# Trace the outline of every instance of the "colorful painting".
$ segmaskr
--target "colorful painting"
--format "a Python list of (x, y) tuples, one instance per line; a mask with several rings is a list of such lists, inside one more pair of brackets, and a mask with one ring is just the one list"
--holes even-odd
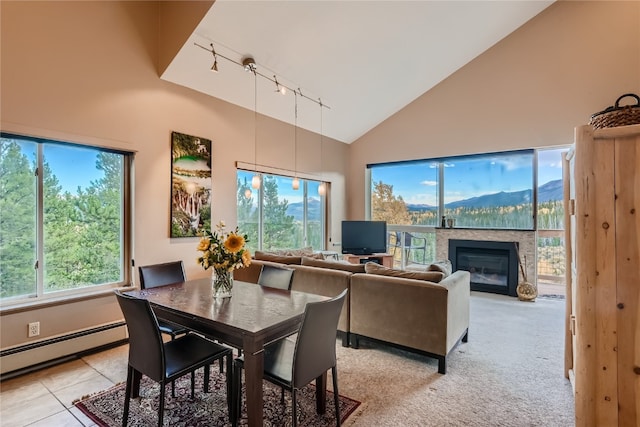
[(171, 230), (170, 234), (172, 238), (197, 236), (203, 230), (210, 230), (211, 215), (212, 163), (212, 158), (211, 154), (212, 144), (211, 140), (175, 132), (172, 132), (172, 186), (171, 209)]

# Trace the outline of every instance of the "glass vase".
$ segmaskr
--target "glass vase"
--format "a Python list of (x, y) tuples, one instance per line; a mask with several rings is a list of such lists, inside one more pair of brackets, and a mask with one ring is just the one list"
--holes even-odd
[(226, 269), (214, 269), (214, 273), (212, 277), (213, 296), (217, 299), (228, 298), (232, 296), (233, 280), (233, 272)]

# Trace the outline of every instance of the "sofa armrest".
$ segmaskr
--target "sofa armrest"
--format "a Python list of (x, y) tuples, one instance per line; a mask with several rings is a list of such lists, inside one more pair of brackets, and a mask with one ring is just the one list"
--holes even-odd
[(468, 331), (470, 318), (470, 274), (468, 271), (458, 270), (441, 281), (440, 284), (448, 289), (447, 331), (447, 352), (452, 349), (461, 337)]

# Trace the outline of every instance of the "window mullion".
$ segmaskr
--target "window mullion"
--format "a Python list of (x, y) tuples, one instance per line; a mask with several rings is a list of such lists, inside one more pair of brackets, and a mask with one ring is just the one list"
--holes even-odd
[(36, 294), (38, 298), (44, 296), (44, 251), (44, 171), (43, 148), (43, 144), (37, 144), (37, 151), (36, 160), (37, 164), (36, 185), (36, 238), (37, 240), (36, 245), (37, 261), (34, 267), (36, 270)]

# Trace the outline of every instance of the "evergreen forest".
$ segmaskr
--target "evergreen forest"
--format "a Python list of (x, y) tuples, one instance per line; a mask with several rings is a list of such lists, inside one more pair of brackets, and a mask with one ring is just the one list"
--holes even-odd
[[(117, 282), (123, 280), (122, 232), (123, 227), (122, 196), (123, 155), (98, 151), (95, 168), (103, 172), (102, 178), (93, 181), (85, 188), (78, 187), (76, 195), (64, 190), (45, 159), (42, 174), (43, 206), (42, 237), (44, 258), (39, 260), (37, 254), (37, 190), (36, 165), (21, 149), (21, 144), (11, 138), (1, 138), (0, 143), (0, 298), (35, 296), (36, 292), (37, 272), (43, 271), (42, 281), (44, 293)], [(36, 270), (36, 263), (42, 263), (41, 268)]]

